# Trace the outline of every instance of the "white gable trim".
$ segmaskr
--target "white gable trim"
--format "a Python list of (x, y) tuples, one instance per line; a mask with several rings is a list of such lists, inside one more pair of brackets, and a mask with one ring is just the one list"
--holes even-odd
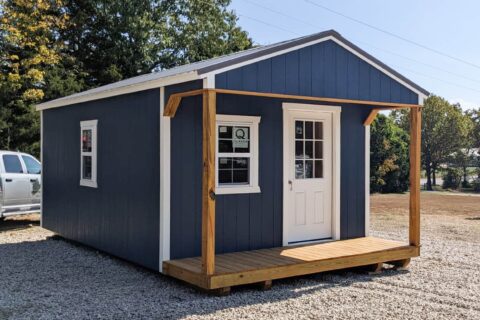
[(79, 96), (62, 99), (62, 98), (36, 105), (36, 110), (38, 111), (80, 103), (116, 96), (140, 91), (157, 88), (199, 79), (198, 72), (194, 71), (192, 72), (184, 73), (170, 76), (159, 79), (152, 80), (124, 86), (103, 91), (96, 92)]
[(391, 78), (417, 94), (421, 99), (426, 98), (426, 95), (406, 82), (379, 65), (364, 55), (340, 40), (333, 36), (326, 36), (326, 37), (309, 42), (282, 50), (274, 52), (273, 53), (245, 61), (206, 73), (201, 76), (208, 77), (231, 70), (235, 69), (280, 55), (306, 47), (330, 40), (334, 41), (334, 42), (369, 64), (375, 68)]

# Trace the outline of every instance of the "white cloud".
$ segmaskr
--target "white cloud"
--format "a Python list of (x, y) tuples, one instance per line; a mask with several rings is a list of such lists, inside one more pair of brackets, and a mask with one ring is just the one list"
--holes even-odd
[(449, 99), (449, 102), (453, 104), (454, 103), (459, 103), (461, 106), (463, 110), (474, 109), (474, 108), (476, 109), (480, 108), (480, 103), (477, 103), (460, 98), (456, 98), (454, 99)]

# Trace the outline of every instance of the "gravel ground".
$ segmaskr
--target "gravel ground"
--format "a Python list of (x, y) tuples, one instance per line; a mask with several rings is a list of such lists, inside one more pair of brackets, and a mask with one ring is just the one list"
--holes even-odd
[[(387, 270), (375, 276), (357, 272), (339, 272), (275, 281), (272, 290), (264, 292), (248, 286), (233, 289), (229, 297), (215, 297), (204, 294), (173, 280), (89, 249), (60, 240), (49, 239), (52, 233), (39, 227), (35, 215), (0, 222), (0, 319), (232, 319), (383, 319), (387, 318), (418, 319), (480, 319), (480, 197), (474, 197), (428, 194), (422, 194), (423, 206), (422, 229), (422, 256), (413, 260), (408, 271)], [(406, 239), (408, 198), (404, 195), (372, 196), (372, 226), (374, 235), (395, 239)]]

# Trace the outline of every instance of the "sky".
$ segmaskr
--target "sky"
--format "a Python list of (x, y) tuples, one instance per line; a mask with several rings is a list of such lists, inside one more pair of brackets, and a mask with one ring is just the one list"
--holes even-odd
[[(331, 29), (335, 29), (346, 38), (430, 92), (441, 96), (452, 102), (459, 102), (464, 109), (480, 108), (480, 0), (470, 0), (445, 1), (439, 0), (405, 0), (399, 1), (367, 0), (233, 0), (230, 6), (239, 17), (239, 25), (248, 32), (255, 44), (263, 45)], [(371, 25), (370, 27), (338, 15), (314, 4), (323, 6), (347, 16)], [(383, 30), (406, 40), (379, 31), (374, 28)]]

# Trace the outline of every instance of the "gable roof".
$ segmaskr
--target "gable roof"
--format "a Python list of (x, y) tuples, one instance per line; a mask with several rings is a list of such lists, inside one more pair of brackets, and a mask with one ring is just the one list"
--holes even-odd
[(205, 78), (209, 74), (219, 73), (226, 69), (230, 69), (251, 63), (303, 47), (308, 46), (321, 41), (332, 40), (346, 49), (355, 54), (387, 75), (416, 93), (420, 96), (428, 96), (429, 92), (363, 50), (346, 39), (334, 30), (330, 30), (269, 45), (262, 46), (194, 63), (188, 64), (165, 70), (151, 73), (130, 78), (68, 96), (46, 102), (37, 105), (37, 110), (41, 110), (94, 100), (139, 91)]

